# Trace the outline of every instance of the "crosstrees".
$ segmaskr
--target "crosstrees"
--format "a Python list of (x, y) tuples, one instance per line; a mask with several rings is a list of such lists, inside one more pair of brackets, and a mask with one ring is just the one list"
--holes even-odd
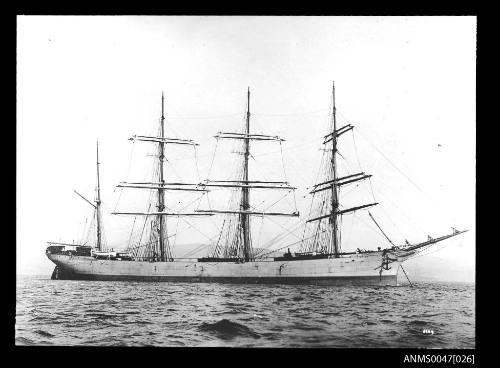
[(193, 212), (186, 213), (178, 212), (112, 212), (112, 214), (117, 215), (130, 215), (139, 216), (137, 215), (144, 216), (170, 216), (174, 217), (191, 216), (210, 216), (214, 214), (210, 213), (203, 213), (203, 211), (197, 211)]
[[(355, 127), (350, 124), (347, 125), (342, 127), (337, 130), (338, 129), (333, 130), (335, 131), (335, 138), (339, 137), (339, 136), (348, 131), (352, 130)], [(333, 140), (334, 139), (334, 135), (333, 132), (324, 137), (324, 141), (323, 144), (325, 144)]]
[[(180, 139), (163, 137), (164, 136), (156, 137), (146, 136), (142, 136), (134, 135), (133, 137), (129, 138), (129, 140), (134, 141), (142, 141), (146, 142), (165, 143), (173, 144), (186, 145), (191, 145), (195, 146), (198, 145), (198, 144), (191, 140)], [(163, 118), (162, 122), (165, 119)]]
[[(372, 203), (370, 204), (362, 205), (342, 210), (339, 210), (334, 213), (335, 216), (352, 212), (369, 207), (379, 204), (377, 203)], [(326, 218), (332, 217), (334, 215), (331, 213), (329, 214), (323, 215), (318, 217), (307, 220), (307, 222), (310, 222), (320, 220)]]
[[(373, 175), (364, 175), (359, 177), (348, 180), (341, 180), (346, 178), (347, 177), (341, 178), (339, 178), (335, 181), (330, 181), (328, 182), (329, 184), (323, 187), (315, 189), (309, 192), (312, 194), (321, 191), (329, 189), (334, 185), (336, 186), (340, 186), (351, 183), (366, 179), (371, 177)], [(318, 186), (320, 185), (316, 185), (316, 187)]]
[(97, 208), (96, 205), (94, 205), (91, 201), (87, 199), (82, 195), (75, 190), (74, 191), (75, 193), (83, 199), (89, 204), (96, 209)]
[(235, 180), (206, 180), (207, 183), (256, 183), (273, 184), (277, 184), (288, 185), (289, 183), (285, 181), (253, 181), (247, 180), (249, 181)]
[[(288, 216), (295, 217), (300, 216), (298, 212), (289, 213), (260, 211), (252, 211), (250, 203), (250, 189), (296, 190), (287, 181), (272, 181), (250, 180), (249, 177), (248, 163), (250, 154), (250, 141), (276, 141), (281, 142), (285, 140), (277, 136), (250, 133), (250, 91), (248, 88), (247, 95), (247, 109), (245, 123), (245, 128), (243, 133), (219, 132), (215, 136), (216, 140), (223, 139), (234, 139), (243, 141), (243, 151), (242, 180), (207, 180), (199, 185), (202, 187), (234, 188), (241, 190), (241, 196), (239, 200), (239, 210), (233, 210), (216, 209), (212, 210), (197, 210), (194, 212), (203, 213), (233, 215), (237, 218), (236, 229), (233, 240), (229, 238), (225, 239), (226, 245), (224, 251), (224, 257), (237, 258), (243, 261), (250, 261), (254, 259), (250, 233), (250, 220), (251, 216)], [(219, 241), (214, 251), (214, 256), (209, 259), (219, 259), (218, 252), (220, 250)], [(229, 218), (229, 226), (231, 226), (233, 220)]]
[(168, 239), (166, 219), (169, 216), (175, 217), (194, 216), (210, 216), (213, 214), (207, 213), (202, 213), (188, 212), (182, 213), (165, 211), (165, 191), (207, 192), (208, 190), (200, 186), (199, 183), (165, 182), (164, 177), (164, 168), (163, 164), (165, 155), (165, 144), (187, 145), (194, 146), (199, 145), (192, 140), (165, 137), (164, 124), (165, 119), (164, 104), (164, 96), (162, 91), (161, 106), (160, 133), (158, 137), (151, 136), (135, 135), (128, 140), (139, 141), (158, 144), (158, 181), (144, 182), (122, 182), (116, 186), (122, 188), (130, 188), (155, 190), (158, 192), (156, 205), (157, 211), (145, 212), (113, 212), (114, 215), (125, 215), (155, 217), (156, 219), (155, 223), (151, 223), (151, 229), (152, 243), (156, 245), (156, 249), (153, 251), (152, 260), (169, 261), (173, 261), (170, 249), (168, 243)]
[(251, 140), (259, 140), (266, 141), (264, 140), (279, 141), (285, 141), (285, 140), (277, 136), (272, 136), (256, 134), (243, 133), (227, 133), (219, 132), (215, 137), (214, 135), (215, 138), (220, 139), (241, 139), (246, 141)]
[[(336, 258), (340, 254), (341, 240), (341, 232), (338, 223), (339, 216), (376, 205), (377, 203), (366, 204), (340, 210), (339, 196), (338, 187), (370, 178), (373, 175), (368, 175), (363, 172), (353, 174), (341, 177), (337, 177), (337, 166), (336, 157), (339, 153), (337, 147), (337, 139), (343, 134), (355, 128), (350, 123), (337, 129), (335, 94), (335, 86), (333, 83), (332, 88), (332, 131), (328, 134), (324, 136), (323, 144), (331, 144), (331, 148), (327, 151), (331, 151), (330, 168), (331, 175), (330, 179), (314, 185), (310, 193), (314, 195), (320, 192), (331, 191), (329, 207), (327, 213), (307, 220), (306, 223), (318, 221), (315, 232), (313, 249), (320, 250), (320, 241), (317, 235), (322, 231), (320, 226), (321, 220), (328, 219), (330, 227), (329, 238), (329, 244), (326, 250), (327, 254), (333, 254)], [(321, 207), (327, 204), (323, 203)]]
[[(365, 175), (365, 173), (363, 172), (359, 173), (355, 173), (357, 174), (348, 175), (340, 178), (337, 178), (338, 181), (347, 179), (359, 176)], [(332, 183), (334, 182), (333, 180), (329, 180), (324, 182), (316, 184), (312, 187), (315, 187), (316, 189), (316, 187)]]
[(270, 185), (248, 184), (202, 184), (202, 186), (207, 187), (223, 187), (244, 188), (265, 189), (276, 189), (293, 190), (297, 188), (293, 187), (292, 187), (288, 185)]
[(176, 186), (174, 185), (183, 186), (197, 186), (201, 184), (197, 183), (193, 183), (173, 182), (162, 182), (164, 183), (159, 182), (155, 182), (151, 181), (153, 182), (120, 182), (120, 184), (140, 185), (171, 185)]
[(248, 215), (267, 216), (283, 216), (298, 217), (300, 213), (296, 212), (290, 213), (272, 212), (268, 212), (250, 211), (246, 210), (246, 211), (214, 210), (195, 210), (196, 213), (204, 213), (213, 214), (217, 213), (226, 214), (244, 214)]
[(148, 189), (164, 190), (185, 191), (205, 192), (209, 191), (206, 189), (197, 188), (177, 187), (171, 187), (163, 185), (148, 185), (146, 184), (138, 185), (123, 183), (125, 184), (118, 184), (117, 187), (124, 188)]

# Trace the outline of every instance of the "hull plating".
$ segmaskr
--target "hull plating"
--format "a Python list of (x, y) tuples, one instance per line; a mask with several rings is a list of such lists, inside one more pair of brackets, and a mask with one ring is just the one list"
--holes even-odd
[(305, 284), (344, 285), (397, 285), (397, 273), (401, 262), (397, 261), (391, 263), (388, 270), (384, 269), (380, 275), (381, 258), (380, 254), (358, 254), (346, 257), (315, 260), (287, 261), (267, 261), (240, 263), (216, 262), (153, 262), (98, 260), (91, 257), (72, 256), (55, 254), (49, 254), (48, 258), (57, 265), (52, 278), (59, 279), (90, 280), (190, 282), (252, 283)]

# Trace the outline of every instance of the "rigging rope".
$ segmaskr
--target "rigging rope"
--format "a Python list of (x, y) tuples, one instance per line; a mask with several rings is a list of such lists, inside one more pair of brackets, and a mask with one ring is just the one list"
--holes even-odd
[(392, 220), (391, 218), (386, 211), (385, 211), (383, 206), (381, 206), (379, 207), (389, 220), (391, 223), (396, 229), (401, 237), (404, 239), (405, 237), (398, 227)]
[(127, 248), (129, 248), (131, 245), (133, 233), (134, 228), (137, 217), (138, 216), (134, 216), (134, 222), (133, 220), (132, 228), (130, 234), (128, 246)]
[(363, 170), (359, 157), (357, 147), (355, 140), (354, 129), (351, 129), (353, 144), (355, 149), (355, 153), (358, 165), (361, 172), (363, 171)]
[[(144, 224), (142, 229), (138, 244), (140, 245), (142, 241), (142, 239), (146, 226), (146, 225), (148, 221), (148, 216), (145, 216)], [(149, 202), (148, 209), (147, 208), (147, 213), (149, 213), (151, 206), (151, 202)]]
[(413, 256), (412, 259), (415, 259), (420, 257), (429, 255), (437, 252), (454, 243), (452, 242), (446, 242), (448, 243), (444, 243), (440, 244), (442, 245), (441, 247), (437, 246), (431, 251), (426, 253), (424, 252), (431, 248), (431, 246), (425, 248), (419, 251), (417, 249), (416, 255)]
[[(288, 191), (276, 201), (274, 202), (263, 210), (262, 212), (265, 212), (272, 207), (278, 203), (283, 199), (289, 195), (290, 193), (290, 191)], [(262, 201), (259, 205), (263, 203), (265, 201)], [(294, 190), (291, 190), (291, 192), (294, 192)], [(296, 211), (296, 206), (295, 209)]]
[(297, 113), (281, 114), (277, 114), (257, 113), (252, 113), (252, 116), (256, 115), (259, 116), (268, 116), (272, 117), (285, 116), (298, 116), (305, 115), (322, 112), (329, 110), (330, 109), (317, 109), (319, 110), (314, 110), (305, 112)]
[[(288, 147), (281, 150), (283, 151), (287, 151), (295, 149), (300, 147), (317, 144), (317, 139), (315, 138), (310, 140), (309, 140), (297, 145), (292, 146), (288, 146)], [(256, 157), (264, 156), (277, 153), (280, 153), (280, 151), (268, 151), (270, 152), (266, 152), (253, 155)]]
[(213, 154), (211, 162), (207, 176), (207, 179), (211, 177), (210, 176), (214, 161), (216, 152), (217, 150), (219, 139), (216, 139), (216, 145), (214, 150), (214, 154)]
[[(291, 247), (301, 242), (302, 241), (298, 241), (290, 244), (288, 244), (280, 248), (272, 250), (272, 251), (265, 253), (255, 258), (261, 258), (265, 257), (265, 256), (284, 249), (288, 247)], [(324, 232), (328, 231), (326, 230), (322, 231)], [(305, 240), (309, 238), (304, 239)], [(312, 237), (315, 235), (311, 236)]]
[(173, 256), (173, 248), (175, 247), (178, 233), (178, 228), (180, 220), (179, 217), (177, 220), (175, 232), (172, 236), (174, 236), (174, 238), (173, 242), (171, 246), (171, 251)]
[[(283, 232), (278, 234), (277, 235), (265, 243), (262, 247), (264, 249), (268, 249), (272, 246), (286, 238), (288, 235), (288, 233), (287, 232)], [(295, 231), (299, 229), (303, 224), (296, 224), (295, 226), (289, 229), (289, 231)]]
[[(406, 174), (392, 161), (386, 156), (382, 150), (369, 140), (358, 126), (357, 130), (362, 138), (372, 146), (394, 169), (408, 181), (418, 190), (429, 200), (434, 204), (437, 203), (426, 193)], [(391, 203), (412, 223), (417, 226), (420, 231), (423, 231), (421, 227), (403, 211), (389, 198), (381, 194), (383, 193), (378, 192), (377, 194), (382, 196)], [(373, 198), (376, 203), (375, 192), (371, 178), (368, 178), (371, 192)], [(353, 130), (352, 136), (358, 162), (361, 169), (361, 164), (359, 163), (359, 159)], [(386, 213), (387, 217), (395, 227), (399, 233), (403, 236), (399, 229), (390, 218)], [(350, 121), (340, 112), (338, 113), (343, 116), (346, 121)], [(378, 183), (386, 186), (392, 190), (392, 189), (383, 182)]]
[[(284, 229), (286, 231), (290, 234), (294, 236), (299, 239), (301, 239), (300, 237), (295, 234), (294, 234), (288, 229), (283, 226), (277, 222), (273, 220), (270, 218), (268, 219)], [(252, 208), (256, 210), (258, 210), (252, 206), (249, 206)]]
[[(283, 169), (284, 178), (287, 183), (288, 181), (285, 168), (283, 150), (282, 143), (281, 141), (279, 142), (280, 144), (281, 158)], [(292, 192), (293, 192), (294, 208), (296, 212), (297, 208), (296, 195), (294, 189)]]
[(213, 116), (193, 117), (179, 116), (175, 116), (169, 115), (169, 119), (173, 119), (186, 120), (186, 119), (191, 120), (199, 120), (197, 119), (204, 120), (217, 119), (221, 118), (237, 116), (241, 115), (241, 111), (237, 113), (229, 114), (225, 115)]
[[(391, 203), (400, 214), (404, 217), (417, 228), (420, 232), (425, 232), (419, 224), (413, 219), (404, 211), (388, 196), (379, 191), (378, 192), (378, 196), (382, 197), (385, 203), (386, 202)], [(383, 182), (379, 182), (379, 184), (388, 187), (386, 188), (393, 189), (387, 185), (387, 184)], [(388, 218), (390, 219), (389, 215), (387, 214)]]
[(198, 179), (198, 182), (201, 182), (201, 176), (199, 170), (197, 155), (197, 152), (196, 147), (197, 146), (193, 145), (194, 153), (195, 162)]
[(85, 241), (85, 237), (86, 227), (88, 219), (87, 217), (85, 220), (85, 225), (84, 223), (82, 234), (80, 238), (80, 241), (78, 242), (83, 243)]
[(430, 200), (432, 201), (434, 200), (427, 195), (422, 189), (397, 166), (374, 144), (365, 136), (364, 135), (358, 128), (358, 131), (360, 131), (360, 135), (381, 154), (382, 157), (394, 168), (404, 177), (417, 189), (423, 194)]

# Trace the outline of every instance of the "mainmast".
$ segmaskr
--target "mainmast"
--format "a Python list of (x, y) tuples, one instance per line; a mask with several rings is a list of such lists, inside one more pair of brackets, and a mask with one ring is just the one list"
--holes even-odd
[[(163, 174), (164, 148), (164, 106), (164, 95), (162, 91), (161, 118), (160, 134), (159, 147), (159, 153), (158, 158), (159, 162), (159, 181), (160, 185), (158, 187), (158, 201), (157, 206), (158, 212), (163, 212), (165, 207), (164, 202), (164, 193), (165, 189), (163, 187), (165, 183)], [(164, 230), (164, 220), (162, 215), (157, 215), (158, 225), (158, 236), (160, 255), (160, 261), (166, 261), (165, 248), (165, 240), (163, 236)]]
[[(285, 181), (271, 181), (249, 180), (249, 171), (250, 141), (274, 141), (281, 142), (285, 140), (277, 136), (273, 136), (262, 134), (250, 134), (250, 91), (248, 87), (247, 94), (247, 111), (246, 115), (245, 128), (243, 133), (226, 132), (219, 132), (214, 138), (219, 139), (244, 140), (243, 162), (243, 176), (237, 180), (207, 180), (203, 185), (204, 187), (241, 188), (241, 196), (239, 209), (235, 210), (228, 209), (226, 210), (195, 210), (196, 213), (238, 215), (238, 225), (236, 235), (236, 252), (231, 254), (231, 258), (237, 258), (246, 261), (253, 261), (253, 255), (250, 231), (250, 216), (286, 216), (299, 217), (299, 212), (288, 213), (259, 211), (251, 208), (250, 201), (250, 189), (296, 190)], [(216, 250), (214, 256), (209, 258), (215, 259), (219, 257)]]
[[(251, 251), (250, 228), (250, 215), (243, 212), (250, 211), (249, 196), (249, 190), (248, 186), (243, 186), (242, 190), (241, 209), (243, 213), (240, 214), (242, 230), (244, 255), (245, 261), (249, 261), (252, 257)], [(243, 177), (243, 184), (248, 185), (248, 167), (250, 143), (249, 135), (250, 125), (250, 91), (248, 86), (247, 97), (247, 105), (246, 124), (244, 144), (244, 154)]]
[(96, 163), (97, 169), (97, 188), (96, 207), (97, 233), (97, 247), (100, 252), (102, 250), (101, 241), (101, 220), (100, 207), (101, 203), (100, 194), (100, 186), (99, 165), (99, 158), (98, 141), (97, 139), (96, 151), (97, 165)]
[[(329, 253), (334, 253), (335, 257), (338, 257), (339, 250), (339, 246), (338, 241), (339, 240), (338, 233), (339, 231), (337, 221), (337, 213), (339, 204), (338, 201), (338, 194), (336, 185), (332, 185), (331, 206), (331, 218), (330, 220), (332, 228), (331, 245)], [(332, 114), (333, 124), (332, 149), (332, 156), (331, 160), (332, 170), (332, 179), (335, 183), (337, 180), (336, 158), (337, 148), (337, 138), (335, 133), (337, 129), (336, 120), (335, 90), (335, 86), (333, 81), (332, 88), (332, 101), (333, 107)]]

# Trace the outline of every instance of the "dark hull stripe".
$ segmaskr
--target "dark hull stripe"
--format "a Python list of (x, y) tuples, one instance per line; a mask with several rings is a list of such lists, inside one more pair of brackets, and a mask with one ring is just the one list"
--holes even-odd
[(181, 276), (150, 276), (128, 275), (81, 274), (77, 274), (60, 269), (54, 270), (53, 279), (68, 280), (83, 280), (106, 281), (133, 281), (156, 282), (181, 282), (204, 283), (224, 283), (247, 284), (303, 284), (326, 285), (397, 285), (397, 275), (381, 276), (339, 277), (241, 277), (203, 277)]

